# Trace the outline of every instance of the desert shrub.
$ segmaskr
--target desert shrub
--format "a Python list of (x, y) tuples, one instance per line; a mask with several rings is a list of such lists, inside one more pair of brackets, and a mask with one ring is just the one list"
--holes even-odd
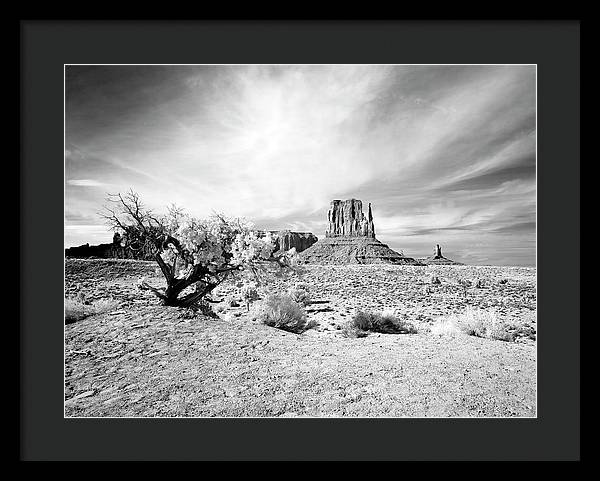
[(306, 330), (312, 329), (317, 327), (319, 324), (316, 320), (312, 319), (307, 322), (305, 329)]
[(495, 311), (475, 309), (469, 307), (463, 313), (450, 316), (444, 319), (439, 320), (429, 329), (433, 334), (454, 336), (460, 333), (472, 336), (510, 342), (514, 341), (515, 337), (514, 330), (514, 326), (500, 319)]
[(517, 338), (521, 338), (526, 337), (533, 340), (536, 340), (536, 331), (531, 326), (527, 326), (523, 325), (525, 326), (517, 326), (513, 332), (515, 339)]
[(114, 310), (118, 307), (118, 302), (113, 299), (101, 299), (92, 303), (88, 301), (81, 302), (82, 296), (78, 295), (76, 299), (70, 298), (66, 298), (64, 303), (65, 321), (66, 324), (78, 321), (90, 316), (100, 314)]
[(66, 324), (78, 321), (90, 315), (88, 306), (85, 305), (80, 301), (76, 299), (72, 299), (66, 298), (64, 304), (65, 322)]
[(296, 285), (288, 290), (287, 293), (290, 296), (298, 303), (304, 306), (310, 305), (311, 301), (311, 297), (309, 292), (308, 287), (305, 283), (297, 283)]
[(359, 311), (352, 318), (351, 325), (357, 329), (364, 331), (369, 331), (383, 333), (401, 333), (405, 334), (416, 333), (417, 329), (410, 323), (397, 317), (394, 314), (386, 312), (382, 313), (374, 313)]
[(268, 294), (263, 300), (255, 304), (253, 309), (254, 313), (253, 317), (266, 325), (290, 332), (300, 333), (314, 326), (307, 322), (307, 316), (303, 307), (290, 296), (286, 294)]
[(246, 305), (247, 310), (249, 311), (251, 303), (259, 299), (258, 291), (255, 285), (246, 284), (241, 287), (241, 294), (244, 301)]
[(101, 299), (92, 303), (92, 310), (94, 314), (99, 314), (112, 311), (118, 307), (119, 303), (115, 299), (110, 298), (106, 299)]
[(194, 304), (192, 308), (196, 309), (197, 311), (198, 312), (205, 316), (214, 318), (218, 318), (218, 316), (214, 311), (210, 303), (203, 299), (202, 299), (195, 304)]
[(350, 321), (345, 324), (341, 329), (341, 336), (348, 338), (360, 338), (365, 337), (369, 334), (367, 331), (359, 329)]
[(373, 322), (374, 314), (361, 311), (357, 311), (353, 317), (351, 321), (351, 327), (354, 327), (359, 330), (366, 331), (370, 330)]
[(490, 324), (492, 325), (487, 326), (484, 332), (484, 337), (491, 339), (504, 341), (509, 342), (513, 342), (515, 339), (515, 334), (510, 330), (511, 326), (505, 322), (500, 321)]
[(458, 319), (459, 324), (466, 334), (478, 337), (494, 339), (508, 341), (512, 340), (512, 336), (508, 331), (509, 327), (508, 324), (500, 320), (496, 312), (491, 310), (484, 310), (468, 308)]
[(435, 335), (442, 336), (450, 336), (452, 337), (463, 334), (463, 331), (453, 319), (440, 319), (433, 324), (430, 328), (430, 332)]

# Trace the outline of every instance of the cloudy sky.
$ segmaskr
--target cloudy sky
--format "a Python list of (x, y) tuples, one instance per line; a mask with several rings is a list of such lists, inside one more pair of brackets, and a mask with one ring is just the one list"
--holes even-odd
[(377, 238), (408, 256), (430, 255), (438, 242), (447, 257), (470, 264), (535, 265), (536, 153), (536, 119), (535, 66), (308, 66), (65, 66), (65, 246), (110, 242), (112, 235), (98, 215), (107, 194), (134, 189), (148, 206), (160, 211), (173, 202), (186, 208), (188, 212), (201, 218), (215, 211), (251, 219), (259, 228), (309, 231), (322, 238), (327, 226), (327, 212), (331, 199), (357, 198), (372, 203)]

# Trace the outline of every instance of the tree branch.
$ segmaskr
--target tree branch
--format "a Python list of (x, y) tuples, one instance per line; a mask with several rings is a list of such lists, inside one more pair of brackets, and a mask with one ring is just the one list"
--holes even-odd
[(205, 288), (201, 290), (187, 295), (180, 299), (179, 305), (186, 307), (192, 305), (213, 290), (218, 285), (210, 283), (211, 284), (207, 284)]
[(141, 282), (143, 283), (139, 284), (139, 288), (142, 290), (149, 290), (158, 297), (162, 300), (165, 300), (166, 298), (163, 291), (160, 290), (151, 286), (147, 283), (145, 282)]
[(168, 267), (162, 258), (159, 252), (158, 254), (155, 254), (155, 259), (159, 266), (166, 280), (168, 285), (173, 281), (174, 277), (171, 273)]

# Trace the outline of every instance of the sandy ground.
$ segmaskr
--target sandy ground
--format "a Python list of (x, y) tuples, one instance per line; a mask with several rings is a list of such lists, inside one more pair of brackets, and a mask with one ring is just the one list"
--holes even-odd
[[(281, 331), (253, 321), (243, 307), (231, 308), (220, 302), (220, 319), (202, 317), (185, 320), (178, 309), (157, 305), (156, 297), (135, 287), (140, 275), (160, 286), (153, 264), (136, 261), (66, 260), (65, 295), (70, 298), (80, 291), (90, 302), (113, 297), (115, 309), (65, 326), (65, 416), (111, 416), (294, 417), (298, 416), (419, 417), (536, 417), (536, 347), (534, 339), (525, 336), (512, 343), (468, 336), (438, 337), (428, 332), (428, 327), (437, 319), (470, 306), (495, 310), (506, 318), (536, 329), (535, 269), (508, 267), (428, 266), (310, 266), (303, 277), (318, 304), (309, 306), (309, 317), (320, 325), (300, 335)], [(370, 334), (364, 338), (344, 338), (340, 329), (358, 308), (375, 311), (390, 310), (416, 324), (419, 334)], [(236, 291), (230, 284), (215, 293), (215, 301)], [(431, 276), (437, 276), (442, 284), (431, 285)], [(465, 288), (459, 281), (470, 280), (473, 286)], [(484, 287), (473, 287), (480, 278)]]

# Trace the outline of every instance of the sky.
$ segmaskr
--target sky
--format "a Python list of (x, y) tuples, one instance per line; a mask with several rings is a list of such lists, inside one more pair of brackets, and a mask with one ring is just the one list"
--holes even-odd
[(536, 66), (373, 65), (65, 66), (65, 72), (65, 247), (111, 242), (112, 233), (98, 214), (106, 203), (107, 194), (135, 190), (147, 206), (161, 213), (173, 202), (201, 219), (215, 212), (248, 218), (260, 229), (311, 232), (322, 239), (327, 228), (327, 213), (331, 200), (356, 198), (372, 205), (376, 238), (410, 257), (430, 256), (438, 243), (446, 257), (472, 265), (536, 265)]

